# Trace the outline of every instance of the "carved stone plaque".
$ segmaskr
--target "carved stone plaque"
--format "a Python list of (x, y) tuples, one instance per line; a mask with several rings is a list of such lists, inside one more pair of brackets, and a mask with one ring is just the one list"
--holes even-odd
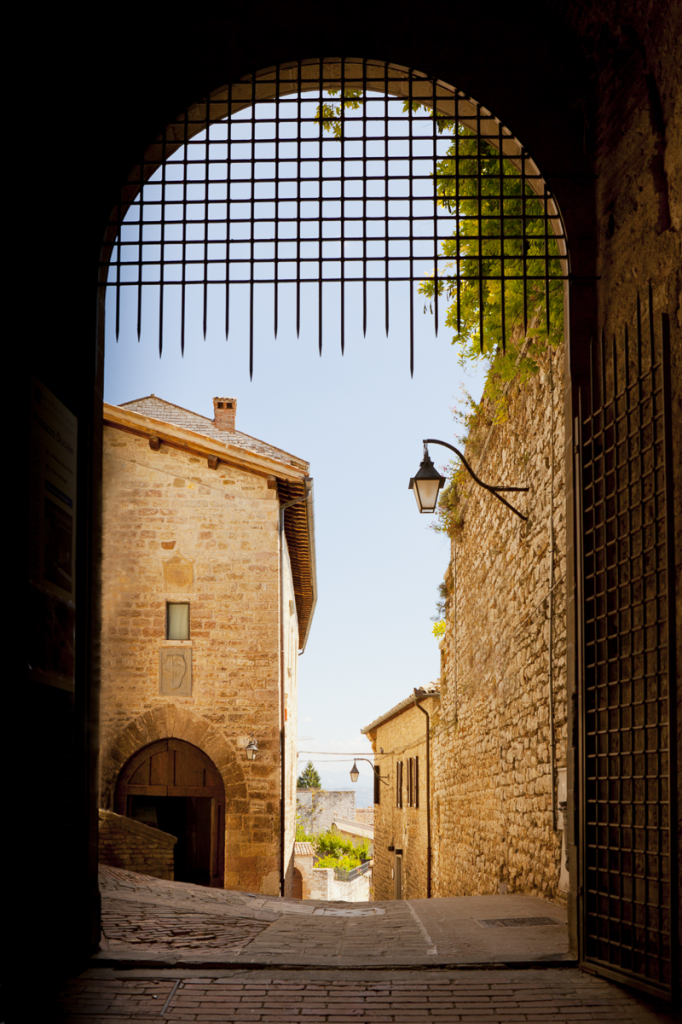
[(187, 590), (191, 589), (193, 581), (193, 563), (178, 554), (176, 554), (163, 563), (163, 568), (164, 582), (167, 589), (178, 588), (183, 590)]
[(188, 647), (163, 647), (159, 653), (159, 694), (171, 696), (189, 696), (192, 692), (192, 649)]

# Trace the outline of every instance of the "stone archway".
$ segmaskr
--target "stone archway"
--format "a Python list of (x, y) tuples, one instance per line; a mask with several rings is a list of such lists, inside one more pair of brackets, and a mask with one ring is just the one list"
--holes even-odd
[(223, 732), (189, 709), (168, 704), (153, 708), (131, 721), (108, 745), (102, 753), (100, 764), (100, 807), (114, 810), (114, 794), (120, 772), (129, 759), (142, 748), (154, 742), (170, 738), (183, 740), (197, 747), (209, 757), (221, 775), (225, 791), (226, 807), (245, 796), (247, 781), (234, 744)]
[[(125, 768), (135, 756), (152, 745), (170, 740), (179, 740), (192, 745), (212, 763), (220, 777), (224, 791), (224, 849), (219, 852), (222, 872), (221, 883), (233, 888), (243, 888), (244, 882), (238, 882), (234, 861), (238, 855), (229, 843), (230, 828), (229, 817), (238, 812), (248, 792), (248, 783), (234, 744), (223, 732), (189, 709), (168, 704), (152, 709), (130, 722), (104, 749), (100, 763), (100, 804), (102, 808), (127, 813), (115, 805), (117, 785)], [(252, 866), (253, 877), (247, 883), (253, 888), (260, 884), (255, 875), (262, 866), (255, 860)]]
[(115, 809), (117, 813), (175, 836), (177, 840), (174, 850), (175, 880), (222, 888), (224, 881), (225, 827), (225, 795), (222, 777), (209, 757), (200, 749), (184, 740), (170, 738), (157, 741), (144, 747), (131, 757), (119, 774), (115, 795)]

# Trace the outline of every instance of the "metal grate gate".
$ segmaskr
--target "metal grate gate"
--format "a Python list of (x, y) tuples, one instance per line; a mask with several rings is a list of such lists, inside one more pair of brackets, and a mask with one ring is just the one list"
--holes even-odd
[(363, 59), (329, 58), (276, 66), (219, 89), (183, 113), (143, 155), (131, 173), (112, 212), (101, 259), (99, 286), (115, 304), (115, 334), (121, 330), (122, 302), (134, 304), (137, 335), (156, 333), (160, 351), (167, 335), (177, 335), (184, 351), (189, 302), (200, 305), (204, 337), (210, 320), (220, 320), (226, 339), (239, 306), (239, 323), (246, 321), (253, 374), (256, 321), (276, 334), (285, 317), (315, 328), (321, 353), (324, 335), (335, 334), (344, 351), (351, 309), (360, 308), (361, 331), (366, 334), (368, 304), (382, 308), (386, 334), (392, 320), (405, 335), (414, 369), (415, 314), (430, 305), (436, 334), (440, 322), (476, 338), (482, 349), (506, 344), (515, 328), (561, 329), (568, 262), (562, 221), (555, 202), (531, 156), (491, 112), (457, 89), (410, 69)]
[(603, 338), (593, 347), (591, 392), (581, 394), (582, 430), (583, 622), (581, 712), (583, 778), (581, 823), (582, 961), (600, 973), (659, 994), (671, 995), (676, 983), (676, 869), (674, 823), (674, 670), (672, 526), (669, 365), (670, 325), (665, 313), (655, 324), (651, 288), (644, 323), (638, 295), (634, 340), (626, 327), (620, 340)]

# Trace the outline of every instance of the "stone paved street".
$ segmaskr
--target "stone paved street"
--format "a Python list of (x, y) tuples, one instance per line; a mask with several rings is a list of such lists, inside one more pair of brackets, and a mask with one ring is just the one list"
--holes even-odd
[(569, 967), (520, 970), (501, 969), (456, 971), (437, 969), (417, 971), (242, 970), (226, 971), (135, 971), (91, 970), (66, 985), (43, 1019), (53, 1024), (158, 1024), (162, 1022), (196, 1022), (200, 1024), (235, 1024), (247, 1021), (269, 1024), (411, 1024), (438, 1020), (444, 1024), (523, 1024), (589, 1024), (596, 1021), (623, 1024), (672, 1024), (676, 1019), (670, 1011), (650, 1007), (625, 990)]
[[(569, 959), (564, 910), (556, 905), (531, 897), (516, 896), (354, 903), (283, 899), (166, 881), (110, 867), (100, 867), (103, 931), (101, 952), (94, 959), (103, 966), (158, 964), (223, 968), (242, 965), (358, 967), (373, 966), (427, 966), (491, 962), (511, 963)], [(498, 927), (500, 920), (514, 927)]]

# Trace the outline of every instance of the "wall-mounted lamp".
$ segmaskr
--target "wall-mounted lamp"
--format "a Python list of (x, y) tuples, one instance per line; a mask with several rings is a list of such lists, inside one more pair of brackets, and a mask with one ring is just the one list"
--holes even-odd
[(379, 775), (379, 767), (375, 765), (367, 758), (356, 758), (350, 773), (350, 778), (353, 783), (357, 783), (360, 773), (357, 764), (357, 760), (365, 761), (371, 766), (375, 775), (379, 780), (385, 784), (389, 784)]
[(248, 760), (254, 760), (258, 751), (258, 747), (257, 742), (255, 739), (254, 734), (251, 734), (250, 740), (246, 747), (246, 755)]
[(448, 443), (435, 439), (424, 439), (424, 456), (416, 476), (410, 479), (409, 488), (413, 490), (420, 513), (433, 513), (436, 509), (439, 491), (446, 481), (435, 468), (428, 453), (428, 444), (434, 443), (450, 449), (458, 456), (467, 471), (477, 484), (490, 492), (501, 502), (525, 522), (528, 518), (511, 505), (499, 492), (527, 492), (529, 487), (495, 486), (486, 484), (476, 475), (461, 452), (455, 447)]

